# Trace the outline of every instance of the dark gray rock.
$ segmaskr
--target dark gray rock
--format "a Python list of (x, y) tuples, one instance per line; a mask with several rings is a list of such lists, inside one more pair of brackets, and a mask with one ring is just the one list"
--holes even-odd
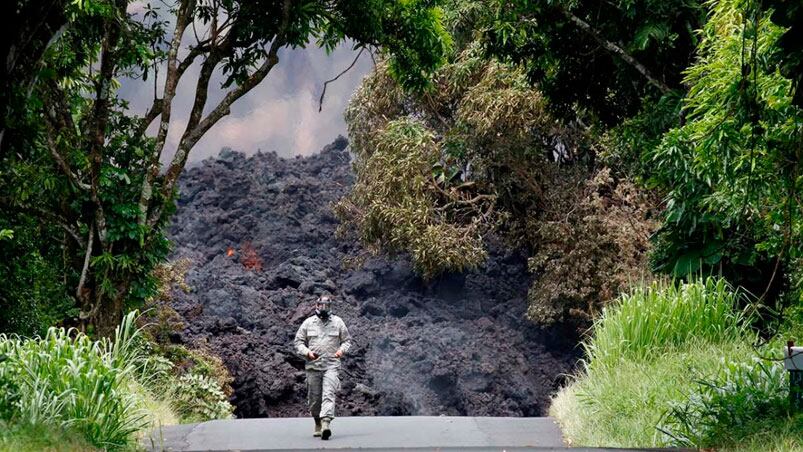
[(337, 223), (330, 205), (347, 193), (353, 181), (345, 139), (340, 138), (314, 156), (284, 160), (269, 152), (247, 157), (230, 149), (181, 175), (179, 207), (172, 224), (173, 257), (187, 257), (194, 262), (186, 277), (192, 292), (174, 292), (174, 307), (184, 319), (185, 329), (174, 336), (174, 340), (197, 344), (218, 354), (232, 373), (236, 414), (242, 417), (305, 416), (304, 360), (294, 355), (291, 341), (298, 326), (312, 312), (312, 303), (321, 292), (336, 295), (335, 312), (345, 319), (356, 343), (344, 362), (338, 415), (426, 415), (531, 416), (544, 414), (550, 397), (577, 360), (576, 339), (559, 329), (545, 330), (524, 320), (529, 279), (525, 256), (490, 241), (490, 257), (483, 269), (462, 275), (448, 275), (427, 283), (415, 275), (408, 259), (369, 258), (360, 269), (347, 266), (343, 261), (366, 253), (353, 240), (336, 238)]
[(389, 309), (389, 314), (394, 317), (399, 318), (405, 317), (410, 311), (409, 310), (406, 306), (402, 305), (392, 305)]
[(343, 281), (343, 292), (354, 295), (358, 297), (363, 297), (372, 295), (376, 293), (378, 289), (378, 287), (375, 275), (371, 272), (367, 271), (357, 271)]
[(382, 306), (376, 304), (371, 302), (367, 302), (361, 307), (360, 314), (363, 316), (384, 316), (385, 312)]

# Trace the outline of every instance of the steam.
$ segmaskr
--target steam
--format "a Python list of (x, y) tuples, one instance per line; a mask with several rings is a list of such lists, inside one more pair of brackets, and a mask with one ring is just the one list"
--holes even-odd
[[(221, 148), (228, 146), (250, 155), (259, 151), (276, 151), (279, 156), (311, 155), (340, 135), (347, 135), (343, 113), (352, 94), (373, 64), (367, 52), (363, 53), (352, 69), (328, 86), (322, 110), (318, 113), (318, 102), (325, 81), (333, 77), (349, 66), (357, 55), (352, 42), (345, 42), (328, 55), (313, 43), (306, 49), (282, 49), (279, 53), (280, 61), (264, 81), (232, 106), (231, 113), (212, 128), (190, 153), (189, 162), (197, 162), (211, 156), (216, 156)], [(174, 102), (170, 128), (162, 163), (170, 161), (186, 124), (186, 120), (193, 101), (200, 63), (196, 62), (186, 73), (178, 87)], [(129, 102), (133, 113), (142, 115), (153, 100), (153, 80), (123, 79), (119, 93), (121, 97)], [(220, 87), (224, 77), (218, 70), (211, 80), (207, 112), (219, 102), (225, 92)], [(152, 124), (149, 134), (154, 136), (157, 123)], [(164, 71), (160, 71), (160, 83), (163, 82)]]

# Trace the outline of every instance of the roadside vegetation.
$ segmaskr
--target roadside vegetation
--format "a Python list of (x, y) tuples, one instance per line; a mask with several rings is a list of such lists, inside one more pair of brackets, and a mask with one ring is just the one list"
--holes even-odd
[[(573, 445), (617, 447), (717, 447), (729, 450), (800, 450), (803, 446), (803, 413), (794, 414), (789, 404), (787, 376), (779, 357), (782, 343), (779, 339), (756, 347), (757, 335), (750, 328), (749, 304), (745, 310), (744, 297), (720, 278), (711, 277), (686, 283), (658, 282), (634, 290), (606, 308), (595, 324), (593, 335), (583, 343), (587, 355), (580, 373), (555, 396), (550, 413), (558, 419), (567, 440)], [(783, 327), (784, 334), (794, 327), (791, 323)]]
[(713, 1), (658, 1), (552, 2), (452, 0), (444, 18), (455, 48), (433, 79), (434, 89), (423, 93), (403, 92), (381, 62), (353, 97), (346, 116), (355, 156), (356, 185), (336, 208), (345, 228), (375, 251), (409, 256), (424, 278), (483, 265), (486, 239), (491, 234), (528, 253), (532, 280), (527, 317), (538, 325), (573, 326), (587, 355), (576, 378), (556, 396), (552, 410), (573, 445), (637, 447), (678, 446), (755, 450), (800, 450), (803, 421), (789, 410), (786, 374), (780, 361), (781, 345), (792, 339), (801, 344), (803, 177), (803, 100), (800, 30), (803, 25), (803, 10), (787, 2)]
[(0, 449), (12, 451), (27, 450), (102, 450), (137, 449), (142, 436), (150, 431), (165, 425), (231, 417), (233, 409), (219, 380), (229, 378), (219, 362), (178, 346), (173, 347), (169, 356), (162, 355), (146, 337), (147, 332), (137, 326), (138, 315), (134, 311), (125, 317), (112, 339), (94, 340), (77, 330), (52, 327), (40, 338), (24, 339), (13, 336), (0, 335)]

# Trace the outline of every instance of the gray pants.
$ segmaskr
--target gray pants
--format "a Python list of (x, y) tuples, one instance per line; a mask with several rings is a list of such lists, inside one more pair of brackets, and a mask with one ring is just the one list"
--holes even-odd
[(306, 374), (308, 403), (312, 417), (328, 418), (331, 421), (335, 416), (335, 406), (336, 392), (340, 389), (339, 368), (332, 368), (321, 371), (307, 369)]

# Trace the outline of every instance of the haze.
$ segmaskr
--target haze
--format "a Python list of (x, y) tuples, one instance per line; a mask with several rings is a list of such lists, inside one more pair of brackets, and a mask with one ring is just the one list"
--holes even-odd
[[(350, 65), (357, 53), (350, 43), (345, 43), (328, 55), (324, 50), (313, 45), (305, 49), (282, 49), (279, 54), (280, 62), (260, 85), (233, 104), (230, 114), (213, 127), (195, 147), (189, 157), (190, 164), (216, 155), (224, 145), (251, 155), (258, 151), (276, 151), (280, 156), (309, 155), (318, 151), (340, 134), (347, 135), (343, 114), (350, 96), (373, 65), (370, 55), (365, 51), (351, 70), (328, 85), (322, 111), (318, 113), (318, 102), (325, 81), (334, 77)], [(183, 78), (174, 100), (170, 131), (162, 162), (169, 161), (181, 136), (193, 98), (199, 67), (197, 62)], [(143, 114), (153, 100), (153, 80), (144, 81), (137, 79), (124, 79), (119, 92), (120, 96), (130, 102), (130, 108), (138, 114)], [(225, 93), (220, 87), (223, 77), (218, 71), (211, 81), (207, 110), (215, 106)], [(155, 121), (149, 133), (153, 135), (159, 121)]]

